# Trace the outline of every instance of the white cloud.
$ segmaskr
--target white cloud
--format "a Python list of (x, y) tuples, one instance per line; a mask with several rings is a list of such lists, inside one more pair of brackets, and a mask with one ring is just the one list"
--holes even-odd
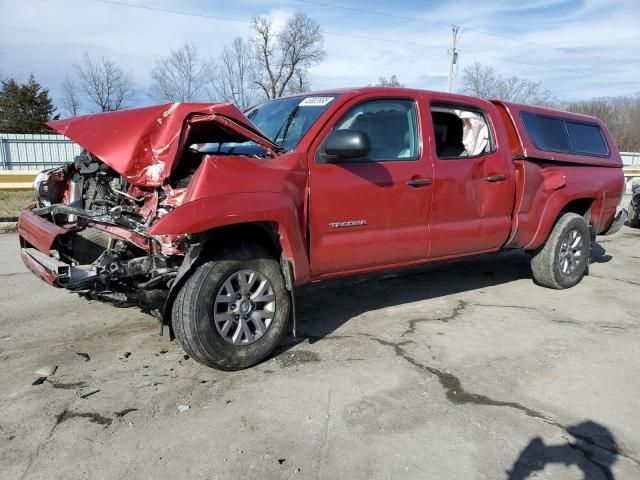
[[(90, 54), (109, 56), (124, 68), (132, 71), (141, 89), (146, 88), (155, 61), (186, 41), (193, 42), (205, 57), (216, 56), (234, 36), (249, 36), (251, 18), (269, 13), (280, 26), (299, 8), (323, 25), (327, 59), (312, 70), (313, 87), (319, 89), (375, 83), (380, 76), (397, 75), (401, 82), (413, 87), (445, 89), (448, 66), (447, 50), (451, 35), (447, 24), (454, 23), (532, 42), (556, 46), (585, 54), (617, 60), (612, 61), (519, 42), (465, 30), (460, 41), (460, 69), (475, 61), (494, 65), (501, 73), (540, 80), (560, 98), (629, 94), (640, 91), (640, 28), (640, 10), (636, 0), (533, 0), (528, 2), (463, 0), (429, 5), (415, 0), (377, 7), (370, 3), (352, 1), (343, 4), (446, 24), (442, 25), (315, 6), (293, 0), (284, 0), (276, 7), (268, 0), (220, 0), (213, 4), (194, 0), (174, 1), (125, 0), (147, 6), (200, 13), (238, 21), (187, 16), (108, 4), (93, 0), (68, 0), (64, 2), (32, 0), (26, 2), (3, 1), (0, 22), (0, 63), (3, 74), (24, 78), (31, 72), (56, 95), (65, 75), (87, 50)], [(356, 37), (378, 37), (383, 41)], [(322, 0), (338, 4), (340, 0)]]

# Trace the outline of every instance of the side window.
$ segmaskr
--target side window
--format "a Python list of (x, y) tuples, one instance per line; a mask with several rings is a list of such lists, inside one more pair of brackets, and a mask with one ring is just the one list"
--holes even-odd
[(596, 125), (566, 121), (567, 129), (574, 151), (578, 153), (597, 155), (605, 155), (609, 154), (607, 145), (603, 137), (601, 129)]
[(609, 149), (601, 129), (597, 124), (585, 123), (556, 117), (540, 115), (524, 111), (520, 115), (528, 135), (536, 148), (546, 151), (599, 156), (609, 156)]
[(441, 159), (451, 159), (476, 157), (493, 151), (493, 144), (491, 130), (485, 113), (479, 110), (456, 105), (433, 104), (431, 108), (431, 113), (434, 129), (437, 156)]
[(521, 117), (527, 131), (534, 145), (541, 150), (561, 152), (571, 152), (571, 146), (567, 131), (563, 120), (559, 118), (547, 117), (537, 115), (526, 112), (522, 112)]
[(419, 156), (420, 145), (418, 134), (417, 116), (415, 102), (411, 100), (399, 99), (384, 99), (367, 101), (353, 107), (335, 124), (334, 129), (338, 130), (349, 129), (362, 131), (368, 134), (372, 148), (366, 159), (356, 159), (354, 160), (387, 161), (417, 160)]

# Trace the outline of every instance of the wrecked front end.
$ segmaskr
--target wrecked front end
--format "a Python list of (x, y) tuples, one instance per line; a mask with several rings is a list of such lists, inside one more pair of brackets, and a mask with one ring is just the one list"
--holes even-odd
[(40, 174), (34, 185), (38, 199), (37, 204), (21, 213), (19, 220), (19, 230), (23, 261), (33, 272), (50, 284), (83, 293), (89, 297), (123, 305), (133, 304), (157, 310), (164, 304), (171, 282), (175, 278), (188, 244), (187, 236), (174, 236), (152, 237), (148, 232), (152, 222), (176, 206), (183, 192), (167, 185), (160, 187), (143, 187), (132, 185), (121, 175), (86, 151), (71, 164)]
[(187, 147), (204, 142), (252, 141), (262, 145), (268, 154), (276, 147), (260, 136), (243, 114), (231, 105), (174, 104), (126, 111), (92, 115), (48, 124), (52, 128), (79, 144), (85, 149), (72, 163), (40, 173), (34, 183), (38, 202), (21, 212), (18, 225), (22, 259), (28, 268), (49, 284), (78, 292), (88, 297), (120, 305), (137, 305), (157, 315), (161, 312), (190, 245), (190, 238), (187, 234), (153, 235), (149, 233), (152, 225), (184, 202), (191, 181), (204, 156)]

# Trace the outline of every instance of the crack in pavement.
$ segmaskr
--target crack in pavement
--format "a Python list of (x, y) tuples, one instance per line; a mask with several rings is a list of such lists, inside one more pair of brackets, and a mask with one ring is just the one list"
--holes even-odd
[(588, 444), (624, 458), (640, 466), (640, 460), (626, 453), (620, 449), (603, 445), (592, 438), (570, 431), (568, 426), (550, 418), (538, 411), (515, 402), (496, 400), (485, 395), (476, 393), (467, 392), (458, 378), (452, 374), (440, 370), (422, 363), (408, 353), (404, 346), (415, 342), (410, 341), (392, 342), (367, 334), (362, 335), (380, 344), (394, 349), (395, 354), (412, 365), (437, 377), (441, 385), (444, 389), (446, 398), (451, 402), (458, 405), (471, 404), (491, 406), (506, 407), (518, 410), (530, 417), (536, 418), (562, 430), (574, 438), (580, 439)]
[(12, 272), (8, 273), (4, 273), (0, 274), (0, 278), (4, 278), (16, 276), (25, 275), (32, 275), (32, 273), (30, 272)]
[(425, 322), (436, 322), (447, 323), (450, 321), (455, 319), (462, 314), (465, 309), (469, 304), (465, 301), (460, 300), (454, 308), (450, 314), (443, 317), (433, 318), (421, 318), (409, 320), (409, 325), (407, 329), (400, 335), (403, 337), (408, 334), (412, 334), (415, 333), (416, 327), (417, 324)]
[(56, 426), (72, 418), (88, 418), (91, 422), (96, 423), (102, 425), (106, 427), (112, 424), (112, 419), (110, 418), (104, 417), (100, 414), (87, 412), (88, 413), (70, 412), (66, 408), (62, 413), (56, 416)]
[(486, 307), (505, 308), (518, 309), (534, 311), (540, 311), (540, 308), (519, 305), (499, 304), (491, 304), (473, 303), (469, 303), (469, 305), (473, 306)]
[(528, 306), (504, 304), (496, 304), (474, 303), (460, 300), (452, 312), (452, 313), (446, 316), (437, 318), (424, 318), (412, 319), (408, 321), (408, 328), (401, 334), (401, 338), (409, 334), (415, 333), (417, 324), (429, 322), (438, 322), (447, 323), (455, 319), (461, 315), (468, 306), (472, 306), (494, 308), (502, 308), (517, 309), (533, 311), (541, 311), (537, 308)]
[(592, 274), (590, 272), (589, 276), (592, 277), (602, 279), (611, 280), (626, 283), (631, 285), (635, 285), (640, 286), (640, 282), (636, 282), (629, 280), (613, 277), (603, 276)]

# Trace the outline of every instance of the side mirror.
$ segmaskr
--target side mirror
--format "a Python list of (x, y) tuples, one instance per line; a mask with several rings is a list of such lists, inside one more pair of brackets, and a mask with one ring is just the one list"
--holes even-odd
[[(343, 130), (334, 130), (329, 133), (325, 142), (325, 152), (327, 156), (332, 157), (337, 160), (359, 158), (367, 156), (371, 150), (371, 142), (368, 134), (359, 130), (353, 130), (345, 129)], [(333, 161), (329, 157), (328, 162)]]

